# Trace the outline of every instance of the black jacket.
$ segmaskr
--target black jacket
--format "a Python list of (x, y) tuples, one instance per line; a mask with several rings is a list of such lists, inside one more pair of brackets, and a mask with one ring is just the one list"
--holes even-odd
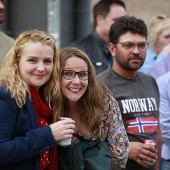
[(110, 66), (109, 61), (110, 58), (108, 48), (108, 44), (99, 36), (95, 30), (91, 33), (91, 34), (84, 38), (80, 40), (76, 41), (71, 44), (71, 46), (78, 48), (86, 53), (91, 60), (96, 70), (96, 72), (97, 74), (103, 71), (109, 67)]

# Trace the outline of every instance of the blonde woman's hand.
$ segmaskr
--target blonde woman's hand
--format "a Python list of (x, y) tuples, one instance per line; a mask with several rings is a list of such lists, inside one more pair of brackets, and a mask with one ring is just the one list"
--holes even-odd
[(75, 127), (75, 121), (70, 118), (71, 119), (61, 120), (56, 122), (50, 125), (49, 125), (51, 129), (52, 133), (53, 136), (56, 142), (64, 139), (71, 138), (73, 135)]

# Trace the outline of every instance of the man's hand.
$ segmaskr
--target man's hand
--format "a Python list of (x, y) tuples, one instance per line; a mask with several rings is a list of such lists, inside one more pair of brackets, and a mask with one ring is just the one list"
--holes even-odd
[(149, 162), (153, 163), (155, 162), (157, 157), (156, 154), (157, 151), (153, 146), (137, 142), (130, 142), (130, 149), (128, 157), (128, 159), (135, 161), (141, 166), (147, 168), (148, 166), (147, 164), (143, 162), (143, 160)]

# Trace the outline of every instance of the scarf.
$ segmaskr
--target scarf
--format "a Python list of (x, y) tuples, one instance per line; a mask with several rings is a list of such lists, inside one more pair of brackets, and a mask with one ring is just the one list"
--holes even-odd
[[(32, 101), (36, 114), (38, 122), (38, 124), (40, 128), (45, 126), (51, 123), (52, 118), (53, 114), (52, 110), (43, 102), (38, 93), (33, 87), (29, 86), (30, 93), (31, 95)], [(51, 150), (47, 150), (47, 151), (41, 153), (40, 158), (40, 170), (47, 168), (50, 170), (58, 170), (58, 165), (57, 152), (56, 147)]]

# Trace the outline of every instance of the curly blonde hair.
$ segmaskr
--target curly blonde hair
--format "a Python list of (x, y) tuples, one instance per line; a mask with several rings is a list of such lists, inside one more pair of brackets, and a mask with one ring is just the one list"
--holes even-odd
[(170, 27), (170, 18), (167, 16), (163, 14), (158, 14), (156, 15), (155, 15), (149, 20), (147, 25), (148, 29), (148, 38), (149, 44), (153, 47), (156, 42), (158, 38), (158, 37), (163, 30), (169, 27)]
[(41, 44), (51, 46), (54, 51), (53, 66), (53, 70), (50, 78), (41, 88), (43, 91), (43, 96), (47, 105), (48, 103), (49, 107), (51, 103), (52, 104), (54, 113), (55, 115), (57, 109), (55, 104), (57, 99), (56, 97), (59, 92), (60, 88), (59, 87), (59, 81), (57, 73), (57, 68), (59, 63), (58, 60), (58, 52), (59, 52), (56, 46), (56, 41), (54, 37), (42, 31), (38, 30), (29, 30), (31, 31), (26, 31), (19, 35), (10, 51), (7, 54), (2, 63), (1, 69), (0, 72), (0, 85), (6, 85), (7, 89), (10, 90), (12, 96), (16, 101), (18, 107), (22, 107), (25, 103), (27, 93), (28, 94), (30, 98), (30, 93), (28, 88), (28, 84), (21, 78), (19, 70), (19, 63), (22, 55), (23, 49), (29, 42), (34, 42), (32, 43), (40, 42)]
[[(100, 119), (99, 119), (104, 112), (105, 110), (103, 102), (105, 93), (111, 93), (103, 84), (99, 83), (96, 79), (96, 74), (95, 69), (92, 63), (87, 55), (82, 51), (76, 48), (72, 47), (66, 47), (62, 49), (61, 49), (59, 53), (59, 63), (58, 72), (60, 80), (60, 82), (61, 83), (62, 77), (62, 72), (64, 69), (66, 60), (74, 56), (82, 59), (87, 63), (88, 69), (91, 73), (91, 74), (88, 79), (88, 84), (87, 89), (85, 93), (78, 102), (78, 111), (81, 115), (80, 117), (80, 121), (86, 125), (87, 131), (88, 129), (91, 133), (95, 128), (99, 126), (100, 122)], [(61, 94), (57, 101), (60, 101), (61, 105), (58, 105), (58, 114), (56, 115), (64, 116), (68, 116), (69, 109), (68, 107), (67, 100), (62, 93), (62, 89), (61, 89), (60, 90)], [(61, 85), (62, 84), (60, 84), (60, 89), (61, 88)]]

